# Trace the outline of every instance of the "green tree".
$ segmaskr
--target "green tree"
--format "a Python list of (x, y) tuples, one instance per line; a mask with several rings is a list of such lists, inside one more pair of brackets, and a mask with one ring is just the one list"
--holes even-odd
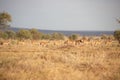
[(28, 30), (30, 31), (32, 35), (32, 39), (37, 40), (41, 38), (42, 34), (43, 33), (41, 33), (36, 29), (32, 29)]
[(116, 30), (115, 32), (114, 30), (114, 35), (115, 39), (117, 39), (120, 45), (120, 30)]
[(12, 18), (10, 14), (6, 12), (2, 12), (1, 14), (0, 12), (0, 29), (2, 29), (6, 28), (10, 26), (9, 24), (12, 20)]
[(69, 39), (72, 40), (77, 40), (78, 39), (78, 35), (77, 34), (73, 34), (69, 36)]
[(15, 39), (16, 35), (16, 33), (15, 32), (11, 30), (8, 30), (4, 32), (8, 35), (8, 39)]
[(64, 35), (60, 33), (55, 33), (51, 34), (51, 39), (59, 40), (63, 40), (64, 39)]
[(31, 39), (32, 37), (32, 35), (30, 31), (28, 30), (19, 30), (17, 33), (18, 40), (19, 38), (20, 40), (23, 39)]
[(8, 39), (8, 35), (3, 31), (0, 30), (0, 38), (4, 39)]
[(49, 34), (42, 34), (41, 40), (42, 39), (51, 39), (51, 35)]

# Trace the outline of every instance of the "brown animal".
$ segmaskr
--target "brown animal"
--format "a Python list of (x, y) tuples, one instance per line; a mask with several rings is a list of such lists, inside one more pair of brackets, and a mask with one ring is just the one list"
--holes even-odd
[(7, 40), (5, 41), (0, 41), (0, 45), (6, 45), (4, 46), (11, 45), (11, 41)]
[(3, 45), (3, 42), (0, 42), (0, 45)]
[(102, 40), (98, 39), (94, 39), (92, 42), (92, 46), (101, 46), (99, 45), (103, 44)]
[(112, 40), (106, 40), (104, 41), (106, 46), (110, 46), (112, 42)]
[(66, 45), (70, 42), (68, 40), (63, 43)]
[(48, 42), (40, 42), (40, 46), (47, 46)]
[(79, 44), (84, 43), (84, 41), (80, 39), (81, 40), (76, 40), (75, 43), (75, 45), (81, 45)]

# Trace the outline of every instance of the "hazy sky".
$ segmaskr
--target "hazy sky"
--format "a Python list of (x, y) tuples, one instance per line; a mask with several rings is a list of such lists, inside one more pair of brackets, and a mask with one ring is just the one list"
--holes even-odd
[(120, 29), (120, 24), (117, 23), (116, 18), (119, 18), (120, 20), (120, 0), (0, 0), (0, 12), (6, 11), (7, 12), (11, 14), (12, 16), (13, 21), (12, 21), (11, 25), (15, 27), (34, 28), (44, 29), (57, 30), (111, 30)]

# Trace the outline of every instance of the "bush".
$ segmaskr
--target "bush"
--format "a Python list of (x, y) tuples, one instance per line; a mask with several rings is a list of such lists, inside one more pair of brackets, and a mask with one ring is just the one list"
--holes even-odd
[(42, 39), (51, 39), (51, 35), (49, 34), (42, 34), (41, 40)]
[(69, 36), (69, 39), (72, 40), (77, 40), (79, 36), (77, 34), (73, 34)]
[(8, 39), (15, 39), (16, 35), (16, 33), (14, 31), (10, 30), (4, 32), (8, 35)]
[(101, 37), (101, 39), (108, 39), (108, 36), (104, 34), (102, 34)]
[(55, 33), (51, 34), (51, 39), (56, 40), (63, 40), (64, 39), (64, 35), (60, 33)]
[(18, 40), (19, 38), (20, 40), (23, 39), (32, 39), (32, 35), (30, 31), (28, 30), (19, 30), (17, 33)]
[(120, 43), (120, 30), (116, 30), (115, 32), (114, 30), (114, 36), (117, 41), (118, 39), (119, 45)]
[(5, 32), (1, 31), (0, 32), (0, 38), (4, 39), (8, 39), (8, 36)]
[(42, 37), (42, 33), (41, 33), (36, 29), (32, 29), (28, 30), (30, 31), (32, 35), (32, 39), (37, 40), (41, 38)]

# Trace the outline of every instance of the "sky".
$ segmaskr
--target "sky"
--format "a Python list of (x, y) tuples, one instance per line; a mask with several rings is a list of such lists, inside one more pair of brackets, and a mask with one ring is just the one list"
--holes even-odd
[(120, 29), (120, 25), (116, 20), (116, 18), (120, 19), (120, 0), (0, 0), (0, 12), (2, 12), (4, 11), (9, 13), (12, 17), (12, 19), (11, 26), (21, 28), (35, 28), (39, 29), (56, 30), (96, 30), (100, 30), (109, 31), (113, 30)]

